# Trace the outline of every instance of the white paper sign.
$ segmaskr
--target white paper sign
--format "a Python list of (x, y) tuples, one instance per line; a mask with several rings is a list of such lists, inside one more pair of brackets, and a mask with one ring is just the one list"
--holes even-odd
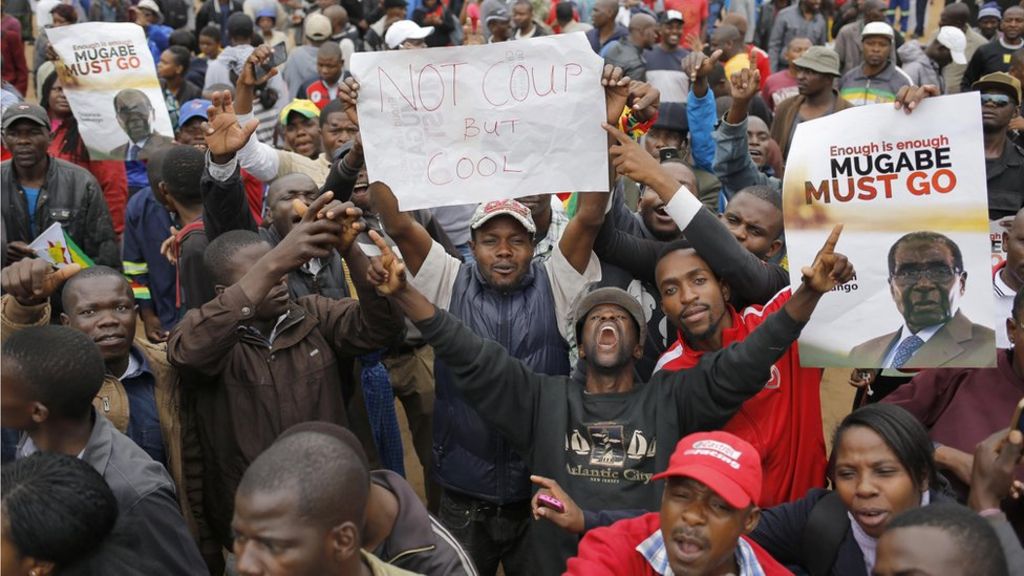
[(136, 157), (144, 160), (149, 150), (168, 144), (174, 139), (174, 133), (156, 72), (153, 56), (148, 47), (143, 28), (134, 23), (89, 23), (47, 29), (47, 36), (63, 65), (58, 67), (67, 100), (78, 123), (81, 135), (93, 159), (126, 159), (132, 140), (140, 147)]
[(798, 125), (785, 171), (784, 191), (785, 227), (792, 285), (800, 284), (801, 267), (810, 265), (835, 224), (845, 225), (836, 251), (847, 256), (856, 268), (856, 277), (823, 297), (800, 337), (801, 365), (867, 368), (983, 367), (995, 365), (995, 327), (1002, 329), (1005, 319), (996, 320), (994, 310), (981, 109), (977, 92), (925, 99), (910, 116), (888, 104), (861, 106)]
[(583, 33), (487, 45), (358, 53), (352, 56), (351, 71), (360, 85), (359, 119), (369, 179), (388, 183), (403, 210), (472, 203), (544, 193), (608, 190), (607, 135), (600, 126), (606, 117), (604, 94), (600, 81), (602, 60), (593, 52)]

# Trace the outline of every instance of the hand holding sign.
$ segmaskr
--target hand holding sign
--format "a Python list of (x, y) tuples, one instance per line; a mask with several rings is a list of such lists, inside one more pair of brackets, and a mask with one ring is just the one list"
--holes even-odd
[(360, 86), (353, 77), (349, 77), (339, 84), (338, 89), (338, 98), (342, 101), (344, 110), (350, 122), (358, 126), (358, 117), (357, 104)]
[(850, 279), (854, 273), (852, 265), (844, 255), (836, 253), (835, 249), (843, 228), (843, 224), (837, 224), (833, 229), (825, 244), (817, 254), (811, 266), (801, 268), (803, 286), (819, 294), (823, 294)]
[(211, 160), (218, 164), (224, 164), (230, 161), (235, 155), (249, 140), (252, 135), (259, 126), (259, 120), (254, 118), (249, 120), (243, 127), (238, 124), (230, 91), (214, 92), (211, 97), (212, 105), (208, 110), (208, 121), (203, 124), (203, 129), (206, 136), (206, 143), (211, 155)]
[(38, 258), (25, 258), (3, 269), (0, 273), (0, 284), (4, 293), (12, 295), (18, 302), (25, 306), (31, 306), (46, 302), (53, 293), (68, 279), (76, 274), (81, 270), (81, 266), (77, 264), (71, 264), (56, 270), (49, 262)]
[(606, 64), (603, 69), (601, 80), (601, 84), (605, 90), (605, 96), (607, 112), (607, 120), (609, 124), (616, 124), (626, 105), (629, 95), (629, 87), (630, 79), (624, 76), (621, 68), (610, 64)]
[(370, 268), (368, 272), (368, 279), (375, 287), (379, 295), (395, 295), (405, 289), (407, 285), (405, 265), (398, 259), (383, 238), (376, 231), (370, 230), (369, 236), (381, 253), (381, 257), (372, 259)]

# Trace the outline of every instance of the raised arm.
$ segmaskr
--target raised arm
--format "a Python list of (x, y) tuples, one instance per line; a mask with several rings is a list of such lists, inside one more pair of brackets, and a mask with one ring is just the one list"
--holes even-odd
[(710, 171), (714, 162), (715, 148), (712, 135), (717, 113), (716, 112), (714, 95), (709, 89), (707, 80), (722, 54), (722, 50), (715, 50), (709, 58), (701, 52), (691, 52), (682, 63), (683, 70), (689, 74), (692, 82), (687, 104), (687, 117), (691, 138), (691, 148), (695, 167)]
[(435, 356), (445, 363), (453, 376), (453, 382), (466, 399), (486, 421), (497, 428), (519, 454), (529, 463), (533, 448), (533, 430), (538, 414), (540, 389), (547, 379), (530, 371), (519, 360), (512, 358), (502, 346), (492, 340), (481, 338), (448, 313), (438, 309), (407, 282), (405, 265), (397, 259), (381, 236), (372, 230), (369, 235), (383, 255), (372, 262), (369, 278), (380, 294), (387, 296), (422, 333), (424, 339), (434, 347)]
[(256, 231), (258, 226), (249, 209), (243, 184), (240, 178), (236, 154), (249, 141), (259, 124), (257, 119), (248, 120), (244, 127), (239, 125), (230, 93), (226, 91), (212, 94), (212, 105), (208, 112), (209, 119), (205, 127), (208, 152), (206, 159), (206, 170), (200, 184), (203, 202), (203, 218), (207, 239), (211, 242), (223, 233), (237, 229)]
[(676, 384), (676, 400), (681, 422), (687, 422), (699, 430), (713, 429), (721, 426), (739, 409), (743, 402), (761, 390), (768, 380), (772, 365), (793, 345), (821, 297), (853, 274), (852, 267), (844, 256), (834, 252), (843, 226), (838, 225), (834, 229), (812, 265), (802, 268), (803, 279), (801, 285), (779, 312), (772, 314), (743, 341), (710, 355), (694, 370), (665, 375), (668, 379)]
[(4, 340), (16, 331), (29, 326), (44, 325), (50, 321), (49, 299), (66, 280), (82, 269), (77, 263), (55, 270), (47, 261), (37, 258), (24, 258), (0, 270), (0, 286), (4, 295), (0, 303), (0, 322), (2, 326), (0, 333), (0, 341)]
[[(269, 73), (261, 77), (257, 75), (257, 66), (267, 63), (274, 52), (267, 44), (255, 48), (244, 64), (242, 71), (236, 82), (234, 109), (241, 121), (248, 122), (251, 117), (255, 86), (270, 79), (278, 73), (277, 68), (272, 68)], [(268, 182), (277, 177), (280, 164), (278, 151), (260, 141), (253, 133), (245, 145), (238, 150), (238, 161), (241, 167), (261, 181)]]
[(240, 336), (238, 327), (251, 319), (256, 306), (265, 299), (273, 287), (279, 284), (283, 276), (296, 269), (312, 258), (326, 258), (337, 245), (342, 225), (330, 218), (316, 218), (331, 200), (332, 195), (327, 193), (316, 199), (302, 218), (278, 244), (257, 261), (237, 283), (224, 289), (215, 299), (188, 313), (171, 333), (168, 343), (168, 359), (176, 366), (194, 369), (205, 374), (216, 374), (220, 372), (232, 348)]
[[(714, 215), (701, 205), (700, 201), (676, 181), (648, 154), (619, 130), (608, 129), (620, 142), (612, 149), (613, 161), (621, 173), (648, 186), (666, 203), (666, 210), (675, 221), (698, 254), (708, 262), (715, 274), (729, 282), (736, 292), (734, 304), (764, 303), (782, 288), (789, 284), (788, 273), (778, 265), (763, 262), (743, 247)], [(652, 278), (653, 269), (643, 276)], [(624, 238), (616, 241), (624, 243)]]
[(753, 162), (749, 154), (747, 134), (747, 117), (750, 103), (757, 91), (760, 80), (760, 73), (755, 69), (744, 69), (732, 75), (730, 83), (731, 106), (725, 118), (714, 135), (717, 144), (714, 166), (714, 172), (728, 189), (735, 192), (752, 185), (768, 185), (781, 190), (781, 181), (777, 178), (772, 178), (762, 173)]

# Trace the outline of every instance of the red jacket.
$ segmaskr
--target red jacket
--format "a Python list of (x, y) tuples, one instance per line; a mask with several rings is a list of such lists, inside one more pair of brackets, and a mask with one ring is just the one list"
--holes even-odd
[[(660, 513), (654, 512), (634, 518), (619, 521), (610, 526), (590, 530), (580, 542), (577, 556), (568, 560), (565, 576), (658, 576), (651, 565), (641, 553), (636, 550), (637, 546), (660, 529)], [(788, 576), (793, 574), (772, 557), (752, 540), (746, 537), (741, 537), (753, 550), (766, 576)]]
[(323, 110), (331, 100), (329, 91), (322, 79), (318, 79), (310, 84), (306, 89), (305, 97), (311, 101), (321, 110)]
[[(759, 506), (766, 508), (802, 498), (809, 489), (825, 486), (826, 455), (823, 434), (820, 397), (821, 368), (801, 368), (797, 345), (793, 344), (772, 368), (771, 379), (762, 391), (747, 401), (723, 429), (744, 439), (756, 448), (761, 456), (764, 480)], [(748, 307), (740, 315), (731, 306), (727, 309), (732, 316), (732, 327), (723, 330), (722, 347), (743, 340), (771, 314), (780, 309), (789, 300), (791, 293), (787, 287), (765, 305)], [(676, 342), (663, 354), (655, 370), (681, 370), (694, 367), (704, 353), (685, 346), (681, 334)]]
[(108, 207), (115, 231), (118, 236), (122, 234), (124, 226), (126, 205), (128, 200), (128, 188), (126, 171), (124, 162), (117, 160), (96, 160), (82, 159), (68, 152), (63, 150), (67, 133), (66, 123), (59, 121), (53, 121), (52, 136), (48, 151), (51, 156), (70, 162), (87, 170), (93, 175), (99, 184)]

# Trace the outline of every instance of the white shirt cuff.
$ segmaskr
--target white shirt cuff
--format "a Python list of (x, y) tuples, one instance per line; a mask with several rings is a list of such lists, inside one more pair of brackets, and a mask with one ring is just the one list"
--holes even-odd
[(680, 186), (676, 193), (665, 206), (665, 210), (668, 215), (673, 218), (680, 230), (685, 230), (692, 220), (703, 207), (700, 201), (684, 186)]
[(208, 151), (207, 153), (207, 164), (210, 175), (213, 179), (222, 182), (228, 180), (234, 173), (237, 167), (237, 157), (233, 157), (227, 164), (218, 164), (213, 161)]
[(249, 112), (249, 113), (237, 115), (236, 117), (237, 121), (240, 126), (244, 126), (247, 122), (255, 117), (254, 112)]

